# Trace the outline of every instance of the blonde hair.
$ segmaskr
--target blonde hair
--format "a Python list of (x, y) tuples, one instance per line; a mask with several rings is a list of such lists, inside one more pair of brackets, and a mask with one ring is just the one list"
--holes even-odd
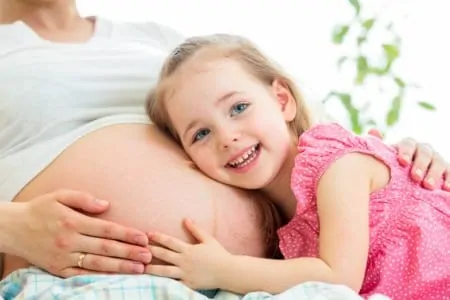
[(245, 38), (240, 36), (227, 34), (216, 34), (212, 35), (200, 36), (189, 38), (173, 50), (163, 65), (158, 81), (154, 89), (149, 93), (146, 103), (146, 110), (148, 115), (153, 123), (162, 130), (168, 133), (180, 144), (180, 139), (173, 127), (165, 105), (165, 99), (167, 95), (171, 90), (166, 87), (170, 85), (167, 80), (185, 63), (195, 56), (199, 56), (207, 50), (215, 50), (207, 52), (217, 57), (232, 58), (239, 62), (254, 76), (264, 84), (270, 86), (274, 80), (279, 80), (288, 87), (296, 103), (297, 111), (295, 118), (289, 125), (292, 131), (296, 136), (300, 136), (303, 132), (311, 127), (312, 123), (312, 117), (302, 96), (299, 89), (292, 78), (287, 74), (280, 67), (261, 52), (252, 42)]

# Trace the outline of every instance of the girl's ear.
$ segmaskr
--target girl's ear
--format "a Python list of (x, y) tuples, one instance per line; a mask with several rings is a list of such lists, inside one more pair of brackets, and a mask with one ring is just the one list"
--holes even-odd
[(276, 99), (279, 104), (284, 117), (286, 122), (290, 122), (294, 120), (296, 116), (297, 110), (297, 105), (293, 95), (292, 94), (287, 83), (279, 79), (275, 79), (272, 83), (272, 89), (276, 98)]

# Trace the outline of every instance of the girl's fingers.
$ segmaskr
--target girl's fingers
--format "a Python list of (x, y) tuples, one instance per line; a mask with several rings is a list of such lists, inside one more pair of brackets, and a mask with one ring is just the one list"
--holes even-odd
[(182, 271), (179, 267), (175, 266), (161, 265), (147, 265), (144, 272), (145, 274), (149, 274), (158, 276), (171, 278), (174, 279), (181, 279), (183, 274), (182, 275)]
[(180, 253), (185, 251), (185, 250), (191, 245), (177, 238), (167, 235), (159, 233), (149, 233), (149, 238), (150, 240), (155, 242), (164, 247)]
[(150, 252), (151, 252), (153, 257), (173, 265), (179, 265), (180, 259), (180, 254), (177, 252), (157, 246), (149, 246)]
[(184, 222), (185, 227), (186, 227), (193, 236), (195, 238), (201, 243), (205, 243), (212, 240), (215, 240), (213, 236), (210, 233), (196, 225), (192, 220), (188, 219), (187, 218)]

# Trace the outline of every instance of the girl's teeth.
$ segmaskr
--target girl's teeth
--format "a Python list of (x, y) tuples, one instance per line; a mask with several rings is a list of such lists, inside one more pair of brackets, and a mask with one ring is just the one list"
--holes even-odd
[(250, 149), (238, 159), (229, 163), (231, 166), (236, 167), (242, 164), (243, 164), (247, 163), (247, 159), (252, 156), (255, 152), (256, 150), (256, 146), (255, 146)]

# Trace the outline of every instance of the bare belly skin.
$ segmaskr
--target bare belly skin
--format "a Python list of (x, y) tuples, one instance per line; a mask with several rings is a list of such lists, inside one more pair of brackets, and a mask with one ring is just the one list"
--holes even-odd
[[(251, 192), (238, 190), (213, 181), (197, 171), (181, 149), (150, 125), (136, 124), (126, 124), (107, 127), (91, 133), (77, 141), (67, 149), (36, 177), (15, 197), (14, 201), (27, 201), (39, 195), (62, 188), (76, 189), (89, 192), (102, 199), (110, 201), (111, 207), (109, 211), (98, 217), (146, 231), (157, 230), (185, 239), (189, 240), (181, 224), (182, 219), (188, 217), (212, 233), (230, 252), (255, 256), (266, 256), (269, 247), (266, 228), (272, 228), (271, 207), (261, 196)], [(29, 265), (24, 259), (5, 254), (5, 276), (11, 272)]]

